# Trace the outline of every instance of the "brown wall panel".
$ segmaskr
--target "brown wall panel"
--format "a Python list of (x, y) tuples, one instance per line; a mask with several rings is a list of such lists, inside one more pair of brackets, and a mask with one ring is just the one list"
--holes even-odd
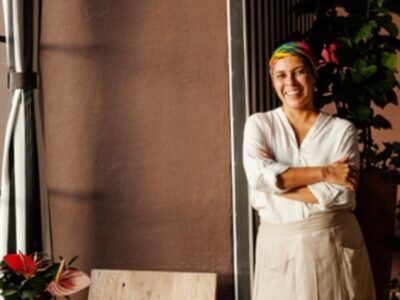
[(229, 118), (227, 49), (226, 1), (201, 0), (135, 1), (76, 0), (72, 1), (53, 0), (44, 2), (42, 30), (41, 59), (43, 90), (45, 134), (55, 255), (71, 256), (80, 254), (79, 266), (85, 269), (100, 268), (218, 272), (218, 299), (233, 299)]

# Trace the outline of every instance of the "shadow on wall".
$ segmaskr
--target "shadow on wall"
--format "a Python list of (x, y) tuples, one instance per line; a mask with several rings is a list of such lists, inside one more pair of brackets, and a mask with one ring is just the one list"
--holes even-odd
[[(55, 254), (70, 257), (80, 254), (78, 265), (87, 270), (94, 268), (218, 272), (218, 299), (233, 299), (229, 147), (228, 96), (226, 68), (226, 38), (220, 34), (226, 34), (225, 3), (219, 4), (217, 9), (213, 9), (201, 2), (193, 3), (156, 1), (140, 3), (125, 1), (113, 6), (111, 1), (97, 1), (49, 2), (43, 8), (41, 60), (42, 68), (45, 130)], [(195, 33), (207, 32), (207, 37)], [(215, 60), (209, 59), (215, 54)]]

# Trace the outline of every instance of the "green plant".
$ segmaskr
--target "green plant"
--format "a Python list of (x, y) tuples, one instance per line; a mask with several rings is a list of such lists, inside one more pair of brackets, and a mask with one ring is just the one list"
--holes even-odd
[(6, 300), (33, 300), (37, 299), (46, 300), (54, 299), (58, 296), (63, 297), (67, 297), (87, 287), (90, 283), (89, 277), (84, 273), (76, 269), (71, 267), (71, 265), (77, 257), (73, 258), (67, 265), (61, 256), (60, 262), (56, 262), (46, 255), (35, 253), (29, 256), (20, 253), (18, 254), (6, 254), (0, 264), (1, 277), (0, 278), (0, 294)]
[(313, 14), (315, 18), (311, 29), (299, 37), (307, 41), (319, 56), (321, 64), (318, 70), (318, 78), (315, 95), (315, 104), (318, 108), (333, 102), (336, 107), (338, 116), (349, 120), (359, 129), (361, 149), (361, 170), (372, 170), (395, 171), (400, 174), (400, 142), (385, 143), (381, 148), (374, 141), (372, 135), (372, 129), (391, 129), (391, 123), (383, 116), (375, 112), (373, 104), (383, 109), (389, 104), (399, 105), (394, 89), (399, 87), (399, 83), (396, 79), (397, 66), (396, 53), (400, 48), (400, 41), (397, 37), (399, 31), (392, 19), (393, 14), (400, 14), (400, 0), (301, 0), (292, 9), (298, 15)]

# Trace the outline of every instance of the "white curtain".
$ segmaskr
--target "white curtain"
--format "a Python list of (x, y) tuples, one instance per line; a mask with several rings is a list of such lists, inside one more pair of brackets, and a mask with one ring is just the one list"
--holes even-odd
[(44, 149), (36, 80), (38, 67), (39, 34), (40, 0), (3, 0), (3, 8), (5, 24), (9, 78), (10, 99), (9, 116), (6, 129), (1, 179), (0, 218), (0, 256), (19, 251), (29, 254), (35, 251), (42, 251), (51, 255), (51, 240), (50, 223), (44, 160)]

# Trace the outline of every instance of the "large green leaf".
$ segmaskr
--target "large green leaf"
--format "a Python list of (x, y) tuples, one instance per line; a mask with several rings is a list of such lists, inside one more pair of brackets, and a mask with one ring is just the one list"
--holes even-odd
[(361, 70), (367, 67), (367, 63), (364, 59), (358, 58), (360, 59), (356, 59), (352, 65), (352, 68), (357, 70), (357, 71), (361, 72)]
[(376, 20), (379, 24), (380, 25), (387, 23), (392, 21), (392, 16), (389, 14), (383, 14), (385, 15), (380, 15), (376, 17)]
[(388, 104), (387, 97), (382, 93), (377, 94), (379, 95), (374, 95), (372, 101), (373, 99), (374, 104), (381, 108), (383, 108)]
[(390, 103), (394, 103), (392, 104), (398, 105), (398, 103), (397, 94), (393, 91), (395, 90), (389, 90), (385, 92), (385, 97), (386, 95), (387, 101)]
[(370, 107), (366, 106), (359, 106), (357, 110), (357, 114), (358, 118), (362, 121), (366, 121), (370, 120), (371, 117), (373, 113), (373, 111)]
[(376, 0), (375, 2), (378, 7), (382, 7), (382, 6), (385, 1), (386, 0)]
[(373, 119), (373, 124), (374, 128), (379, 129), (388, 129), (392, 128), (392, 126), (390, 122), (387, 119), (380, 115), (375, 115)]
[(376, 94), (375, 92), (376, 91), (369, 87), (367, 88), (372, 91), (371, 94), (373, 101), (378, 107), (383, 108), (384, 108), (390, 103), (397, 105), (398, 103), (397, 96), (393, 89), (388, 90), (383, 93), (380, 91), (379, 90)]
[(352, 48), (352, 43), (350, 38), (343, 36), (342, 36), (338, 38), (338, 41), (344, 45), (345, 45), (350, 48), (351, 46)]
[(356, 35), (354, 39), (354, 42), (357, 44), (362, 40), (366, 39), (372, 36), (372, 30), (376, 28), (377, 28), (378, 25), (376, 21), (374, 20), (372, 20), (368, 22), (368, 23), (361, 27), (361, 28)]
[(365, 80), (369, 78), (376, 73), (378, 69), (376, 65), (367, 65), (367, 62), (363, 59), (359, 58), (352, 64), (351, 69), (351, 74), (352, 78), (356, 83), (360, 83)]
[(8, 267), (7, 263), (3, 260), (0, 262), (0, 268), (3, 269), (7, 269)]
[(392, 37), (396, 38), (399, 32), (399, 31), (395, 23), (391, 22), (386, 24), (385, 24), (381, 27), (384, 27)]
[(376, 20), (380, 26), (381, 26), (393, 37), (397, 37), (399, 31), (395, 23), (392, 22), (392, 17), (390, 14), (386, 14), (381, 16), (376, 17)]
[(14, 295), (18, 293), (18, 290), (16, 289), (5, 289), (4, 291), (3, 289), (2, 296), (7, 297)]
[(371, 84), (371, 88), (373, 88), (376, 92), (389, 90), (394, 88), (397, 84), (397, 81), (395, 77), (393, 72), (389, 71), (380, 71), (375, 77), (376, 80)]
[(44, 290), (47, 285), (46, 279), (39, 277), (35, 277), (32, 282), (32, 287), (34, 291), (38, 293)]
[(22, 291), (21, 295), (21, 299), (25, 300), (25, 299), (27, 300), (34, 299), (34, 292), (31, 290), (26, 289)]
[(377, 66), (375, 65), (371, 65), (362, 69), (360, 75), (362, 76), (363, 80), (365, 80), (372, 76), (372, 75), (376, 73), (377, 69)]
[(384, 45), (390, 46), (392, 48), (400, 50), (400, 39), (395, 38), (391, 36), (376, 36), (376, 42), (381, 45), (383, 46)]
[(77, 255), (73, 257), (67, 264), (68, 268), (69, 267), (73, 266), (71, 265), (80, 257)]
[(396, 53), (383, 52), (381, 58), (381, 64), (387, 68), (392, 71), (396, 71), (397, 69), (397, 58)]

